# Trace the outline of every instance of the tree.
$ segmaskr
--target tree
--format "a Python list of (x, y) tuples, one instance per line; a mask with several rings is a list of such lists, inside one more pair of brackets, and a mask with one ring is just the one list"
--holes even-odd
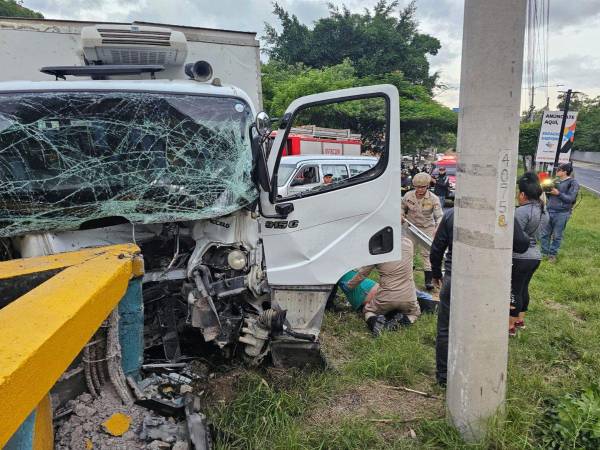
[[(571, 96), (569, 104), (569, 111), (579, 111), (583, 106), (588, 96), (580, 92), (574, 92)], [(558, 94), (557, 98), (559, 102), (557, 106), (557, 110), (564, 110), (565, 103), (566, 97), (566, 93), (561, 93)]]
[(577, 126), (575, 134), (574, 146), (574, 150), (583, 151), (600, 151), (600, 96), (590, 99), (588, 98), (584, 99), (580, 108), (577, 120)]
[[(456, 132), (457, 116), (453, 111), (433, 100), (425, 87), (412, 84), (399, 72), (360, 78), (349, 59), (340, 64), (320, 69), (312, 68), (299, 64), (291, 66), (273, 60), (263, 66), (262, 74), (264, 105), (267, 112), (275, 117), (281, 117), (289, 104), (296, 98), (311, 94), (345, 88), (386, 83), (393, 84), (398, 88), (400, 95), (400, 120), (403, 150), (407, 153), (413, 153), (418, 149), (434, 146), (453, 146), (454, 140), (447, 135)], [(374, 123), (381, 121), (379, 117), (371, 116), (363, 111), (358, 111), (357, 117), (364, 122), (369, 120)]]
[(352, 12), (344, 5), (341, 9), (329, 3), (329, 17), (318, 19), (312, 29), (301, 23), (295, 15), (291, 15), (275, 2), (273, 12), (278, 18), (282, 28), (281, 34), (271, 25), (265, 23), (266, 31), (265, 39), (267, 46), (266, 53), (274, 60), (290, 65), (301, 63), (313, 68), (322, 68), (341, 64), (345, 59), (350, 60), (358, 77), (362, 78), (396, 72), (402, 72), (406, 80), (414, 84), (423, 85), (430, 94), (438, 78), (438, 73), (430, 75), (427, 55), (436, 55), (441, 46), (439, 40), (429, 35), (418, 32), (418, 23), (415, 17), (416, 11), (415, 0), (399, 12), (398, 18), (393, 15), (398, 7), (398, 1), (379, 0), (371, 12), (368, 8), (361, 14)]
[(520, 125), (518, 154), (522, 156), (524, 168), (526, 166), (525, 161), (527, 156), (531, 157), (533, 163), (537, 151), (538, 141), (541, 125), (541, 121), (537, 121), (535, 122), (522, 122)]
[(18, 3), (14, 0), (0, 0), (0, 16), (11, 17), (38, 18), (43, 18), (43, 15), (40, 13), (27, 8)]

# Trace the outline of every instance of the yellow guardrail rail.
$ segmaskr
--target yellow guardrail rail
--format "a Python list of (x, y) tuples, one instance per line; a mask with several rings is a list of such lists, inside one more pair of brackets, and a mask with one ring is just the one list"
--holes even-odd
[[(2, 448), (36, 408), (46, 416), (49, 412), (48, 392), (122, 298), (127, 290), (130, 279), (143, 275), (143, 262), (138, 246), (125, 244), (41, 257), (0, 262), (0, 280), (6, 283), (11, 279), (46, 271), (59, 270), (55, 275), (12, 302), (0, 310), (0, 448)], [(33, 448), (52, 448), (51, 426), (36, 421)]]

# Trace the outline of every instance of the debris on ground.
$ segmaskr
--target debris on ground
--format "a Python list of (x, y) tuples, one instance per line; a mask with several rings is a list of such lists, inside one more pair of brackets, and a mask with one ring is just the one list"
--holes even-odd
[(133, 450), (146, 449), (157, 450), (162, 449), (191, 450), (193, 443), (202, 441), (210, 445), (210, 436), (205, 416), (198, 411), (200, 403), (194, 393), (196, 384), (201, 384), (209, 379), (209, 370), (201, 364), (196, 363), (177, 367), (177, 373), (170, 368), (158, 367), (152, 369), (152, 373), (139, 382), (131, 379), (127, 381), (137, 399), (133, 405), (125, 405), (110, 385), (106, 385), (97, 398), (87, 393), (82, 394), (74, 400), (69, 401), (56, 415), (55, 449), (60, 450)]
[[(124, 405), (116, 394), (109, 389), (104, 389), (99, 397), (94, 400), (90, 394), (85, 393), (67, 403), (67, 407), (72, 409), (73, 413), (57, 421), (55, 436), (55, 449), (60, 450), (138, 450), (144, 448), (146, 443), (138, 437), (144, 417), (149, 414), (146, 409), (136, 405)], [(132, 433), (128, 431), (119, 436), (107, 433), (103, 423), (108, 422), (110, 418), (118, 413), (129, 417), (130, 422), (128, 428)]]
[(131, 423), (131, 417), (125, 414), (121, 413), (115, 413), (108, 419), (102, 423), (104, 430), (108, 433), (113, 436), (121, 436), (125, 434), (128, 430)]

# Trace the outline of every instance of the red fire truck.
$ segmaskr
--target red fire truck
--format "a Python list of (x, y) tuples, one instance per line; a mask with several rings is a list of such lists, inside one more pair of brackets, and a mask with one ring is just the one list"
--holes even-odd
[[(308, 125), (309, 126), (295, 127), (291, 128), (283, 155), (287, 156), (312, 154), (333, 155), (360, 156), (362, 145), (360, 134), (352, 133), (351, 130), (324, 128)], [(270, 135), (273, 140), (276, 135), (277, 130)]]

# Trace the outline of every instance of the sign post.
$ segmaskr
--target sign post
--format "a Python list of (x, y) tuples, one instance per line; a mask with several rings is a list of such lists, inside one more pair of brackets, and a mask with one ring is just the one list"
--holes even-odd
[[(563, 139), (566, 122), (569, 110), (570, 98), (573, 90), (569, 89), (566, 94), (564, 111), (559, 135), (557, 142), (557, 147), (553, 167), (552, 171), (552, 175), (555, 176), (556, 172), (559, 162), (559, 157), (561, 153), (567, 153), (563, 151)], [(570, 159), (570, 145), (568, 149)], [(567, 144), (573, 141), (569, 140), (568, 139)], [(574, 128), (573, 133), (574, 135)]]

